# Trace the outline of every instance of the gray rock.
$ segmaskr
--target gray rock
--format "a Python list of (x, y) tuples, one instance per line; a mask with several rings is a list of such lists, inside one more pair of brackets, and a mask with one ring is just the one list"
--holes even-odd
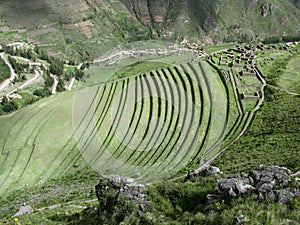
[(264, 193), (265, 193), (269, 192), (273, 190), (274, 185), (270, 183), (265, 183), (263, 184), (257, 188), (258, 191)]
[(279, 190), (275, 190), (274, 192), (277, 198), (278, 202), (282, 203), (283, 204), (289, 203), (292, 198), (294, 198), (298, 191), (296, 188), (287, 188), (285, 189)]
[(240, 215), (236, 218), (236, 225), (237, 225), (249, 222), (250, 220), (247, 218), (242, 214)]
[(270, 200), (274, 200), (276, 196), (275, 195), (274, 191), (270, 190), (272, 191), (270, 191), (266, 193), (266, 197)]
[(213, 174), (223, 174), (223, 173), (218, 167), (212, 166), (211, 165), (211, 170)]
[(300, 185), (298, 188), (294, 188), (289, 187), (291, 181), (290, 177), (292, 173), (287, 169), (282, 167), (272, 166), (259, 166), (259, 168), (252, 170), (247, 174), (244, 173), (240, 175), (231, 175), (226, 178), (218, 179), (216, 191), (217, 189), (218, 196), (209, 197), (207, 202), (212, 202), (216, 199), (220, 200), (225, 198), (230, 199), (255, 193), (258, 199), (262, 200), (266, 198), (270, 199), (275, 200), (281, 203), (287, 203), (294, 197), (299, 193)]
[(251, 170), (248, 175), (252, 177), (256, 187), (258, 188), (264, 184), (266, 183), (270, 183), (274, 185), (274, 187), (279, 186), (285, 186), (289, 184), (290, 178), (289, 171), (285, 168), (274, 166), (264, 167), (266, 166), (260, 166), (259, 168), (255, 170)]
[(212, 175), (224, 174), (223, 173), (218, 167), (207, 165), (209, 166), (206, 166), (200, 170), (196, 171), (193, 170), (189, 170), (185, 178), (185, 181), (194, 181), (199, 177), (206, 177)]
[(235, 176), (230, 176), (229, 178), (225, 179), (220, 179), (216, 182), (218, 182), (218, 186), (217, 189), (218, 191), (222, 196), (232, 198), (246, 194), (251, 193), (254, 188), (251, 184), (250, 186), (250, 182), (249, 178), (245, 177)]
[(271, 14), (272, 10), (271, 11), (272, 5), (271, 4), (265, 3), (261, 6), (261, 14), (264, 18), (265, 17), (269, 14)]
[(253, 185), (242, 183), (244, 182), (238, 182), (236, 185), (236, 187), (240, 196), (241, 195), (251, 192), (253, 192), (251, 191), (256, 189), (252, 186)]
[(24, 214), (29, 214), (33, 213), (33, 210), (31, 206), (23, 204), (25, 205), (21, 206), (17, 213), (13, 216), (16, 217), (18, 217)]
[(238, 196), (233, 190), (231, 187), (228, 192), (228, 195), (234, 198)]
[[(100, 203), (98, 212), (101, 212), (101, 210), (113, 210), (115, 206), (120, 206), (120, 211), (122, 211), (122, 205), (127, 204), (126, 201), (122, 201), (123, 197), (131, 202), (137, 203), (138, 209), (140, 210), (144, 210), (146, 205), (149, 203), (146, 196), (143, 192), (145, 188), (143, 185), (136, 185), (138, 186), (133, 185), (133, 179), (130, 179), (118, 176), (110, 177), (110, 179), (106, 178), (102, 178), (99, 183), (99, 184), (95, 186), (96, 191), (96, 195)], [(120, 198), (122, 195), (122, 199)]]

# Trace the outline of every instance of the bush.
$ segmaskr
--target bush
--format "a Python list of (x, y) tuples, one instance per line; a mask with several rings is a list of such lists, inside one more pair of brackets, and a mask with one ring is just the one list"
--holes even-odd
[(4, 96), (2, 104), (3, 106), (3, 111), (6, 112), (11, 112), (17, 110), (19, 109), (17, 108), (19, 108), (17, 103), (14, 100), (8, 101), (7, 100)]
[(44, 89), (36, 89), (33, 93), (33, 95), (40, 97), (43, 97), (41, 98), (46, 97), (51, 95), (51, 94), (50, 90), (48, 88), (44, 87)]
[(8, 66), (7, 66), (5, 62), (2, 58), (1, 56), (0, 58), (0, 83), (9, 78), (10, 76), (10, 70)]
[(64, 82), (64, 80), (60, 78), (57, 85), (57, 90), (58, 92), (62, 92), (65, 91)]
[(52, 64), (50, 66), (50, 73), (54, 74), (59, 76), (63, 74), (64, 66), (63, 61), (62, 61), (58, 59), (51, 58), (50, 62), (48, 63)]
[(52, 87), (54, 83), (54, 77), (53, 79), (50, 75), (46, 74), (44, 76), (45, 87)]

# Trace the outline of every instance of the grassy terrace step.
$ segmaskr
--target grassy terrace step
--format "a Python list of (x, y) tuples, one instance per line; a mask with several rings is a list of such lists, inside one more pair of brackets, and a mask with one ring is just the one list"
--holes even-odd
[[(198, 145), (197, 150), (194, 155), (190, 161), (190, 164), (192, 164), (194, 160), (198, 158), (202, 155), (204, 151), (202, 151), (208, 140), (207, 137), (209, 133), (209, 130), (211, 118), (211, 99), (208, 91), (208, 87), (204, 79), (201, 78), (201, 74), (198, 73), (195, 69), (192, 64), (184, 65), (185, 64), (181, 65), (181, 67), (184, 71), (186, 74), (190, 74), (189, 76), (193, 77), (196, 82), (198, 87), (201, 94), (200, 98), (201, 98), (200, 104), (201, 110), (200, 121), (199, 121), (201, 125), (199, 130), (198, 133), (199, 139), (200, 141)], [(195, 103), (196, 107), (198, 106), (197, 102)]]
[(225, 81), (217, 74), (212, 72), (205, 62), (184, 64), (155, 69), (146, 73), (89, 87), (73, 92), (64, 93), (42, 100), (15, 113), (0, 118), (0, 144), (2, 152), (0, 159), (1, 166), (0, 173), (0, 194), (4, 193), (9, 189), (16, 189), (26, 184), (42, 183), (54, 177), (60, 177), (78, 171), (82, 171), (88, 167), (106, 175), (115, 174), (130, 176), (149, 182), (173, 176), (183, 168), (194, 166), (211, 159), (238, 136), (252, 116), (252, 112), (242, 113), (239, 109), (240, 105), (233, 87), (229, 81)]
[[(189, 126), (186, 129), (185, 135), (182, 143), (178, 146), (179, 151), (173, 158), (170, 163), (173, 164), (172, 168), (181, 167), (186, 164), (191, 157), (195, 150), (198, 145), (199, 135), (188, 135), (191, 133), (198, 133), (201, 121), (201, 107), (198, 106), (204, 103), (201, 102), (201, 93), (197, 82), (193, 82), (191, 77), (178, 68), (174, 66), (174, 71), (173, 73), (178, 75), (181, 82), (182, 82), (184, 90), (183, 94), (185, 98), (187, 115), (183, 122)], [(174, 159), (179, 158), (176, 160)], [(196, 104), (197, 101), (197, 106)]]
[[(12, 189), (28, 184), (40, 182), (43, 178), (48, 176), (46, 170), (55, 166), (57, 162), (62, 160), (62, 157), (56, 157), (60, 153), (60, 147), (65, 144), (72, 134), (71, 123), (65, 120), (61, 113), (65, 116), (70, 117), (71, 113), (72, 93), (66, 93), (57, 98), (51, 97), (48, 99), (42, 100), (37, 104), (29, 106), (18, 112), (0, 118), (1, 128), (1, 132), (9, 134), (10, 135), (1, 135), (1, 146), (3, 146), (2, 153), (0, 159), (1, 166), (0, 181), (1, 190), (0, 194), (4, 193), (8, 188)], [(22, 118), (19, 123), (14, 123), (15, 118)], [(58, 124), (60, 124), (60, 129), (56, 129)], [(47, 178), (55, 177), (56, 173), (52, 176)], [(6, 140), (2, 139), (6, 136)], [(64, 168), (60, 168), (62, 171)]]
[(205, 79), (209, 85), (211, 95), (212, 103), (212, 109), (211, 130), (209, 138), (210, 141), (207, 148), (209, 150), (214, 148), (216, 143), (222, 141), (225, 129), (227, 125), (228, 119), (228, 106), (227, 102), (228, 100), (225, 88), (221, 81), (220, 77), (219, 77), (211, 72), (207, 65), (203, 63), (198, 63), (199, 67)]

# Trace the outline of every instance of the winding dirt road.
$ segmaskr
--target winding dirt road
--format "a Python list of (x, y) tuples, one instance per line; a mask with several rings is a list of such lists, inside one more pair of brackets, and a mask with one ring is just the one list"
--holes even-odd
[(24, 88), (29, 85), (33, 82), (38, 78), (42, 75), (41, 74), (38, 70), (34, 70), (35, 74), (35, 76), (29, 80), (28, 80), (22, 84), (18, 87), (8, 93), (7, 95), (9, 95), (19, 90)]
[(7, 79), (3, 81), (0, 85), (0, 92), (8, 86), (14, 79), (17, 75), (12, 67), (10, 63), (4, 56), (4, 52), (2, 52), (1, 54), (0, 52), (0, 57), (4, 60), (8, 67), (9, 67), (11, 75), (10, 78)]

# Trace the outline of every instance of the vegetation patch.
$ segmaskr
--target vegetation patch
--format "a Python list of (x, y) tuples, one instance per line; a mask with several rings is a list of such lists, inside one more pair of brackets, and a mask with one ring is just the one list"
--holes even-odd
[(6, 63), (5, 62), (1, 56), (0, 59), (0, 83), (2, 83), (2, 82), (10, 77), (10, 70)]
[(168, 67), (168, 64), (159, 62), (160, 61), (155, 62), (144, 61), (140, 62), (137, 62), (128, 66), (125, 67), (115, 72), (110, 79), (122, 78), (135, 75), (146, 73), (152, 70), (154, 70), (158, 68), (164, 68)]

